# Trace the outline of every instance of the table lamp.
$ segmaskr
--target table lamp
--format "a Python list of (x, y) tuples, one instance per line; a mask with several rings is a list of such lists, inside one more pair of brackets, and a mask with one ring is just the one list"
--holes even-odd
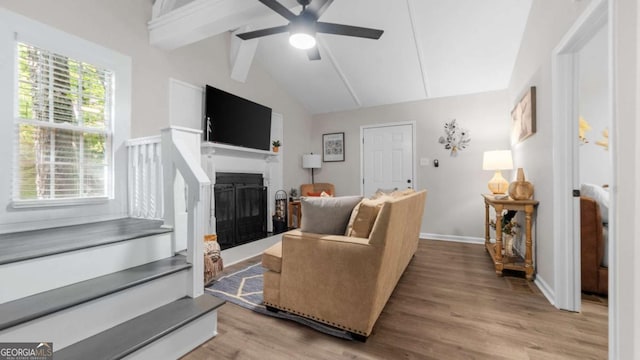
[(313, 172), (315, 168), (321, 168), (321, 157), (319, 154), (315, 154), (311, 153), (312, 154), (304, 154), (302, 160), (303, 164), (303, 168), (307, 169), (311, 169), (312, 185), (314, 182), (314, 172)]
[(491, 170), (495, 171), (493, 178), (488, 183), (489, 190), (494, 194), (504, 194), (508, 191), (509, 182), (501, 175), (501, 170), (509, 170), (513, 169), (513, 164), (511, 152), (510, 150), (497, 150), (493, 151), (486, 151), (483, 155), (483, 170)]

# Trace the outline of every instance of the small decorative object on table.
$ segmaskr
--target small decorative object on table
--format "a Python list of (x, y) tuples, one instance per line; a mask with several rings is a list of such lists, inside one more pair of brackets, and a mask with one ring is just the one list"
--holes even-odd
[[(514, 238), (517, 234), (520, 226), (515, 220), (515, 216), (517, 213), (517, 211), (511, 210), (506, 210), (503, 212), (502, 223), (502, 234), (504, 237), (504, 251), (506, 256), (514, 256)], [(491, 220), (490, 224), (491, 228), (496, 229), (496, 225), (495, 220)]]
[(523, 168), (517, 168), (517, 180), (511, 183), (508, 190), (510, 197), (515, 200), (527, 200), (532, 198), (534, 192), (534, 188), (532, 184), (525, 179)]
[(291, 188), (290, 191), (289, 196), (289, 200), (290, 202), (296, 200), (298, 197), (298, 193), (296, 188)]
[(209, 284), (214, 280), (217, 275), (223, 271), (223, 261), (221, 257), (221, 251), (220, 246), (217, 241), (217, 235), (212, 234), (210, 235), (205, 235), (204, 258), (204, 280), (205, 286)]
[(272, 143), (273, 148), (273, 152), (278, 152), (279, 150), (280, 145), (281, 147), (281, 142), (278, 140), (274, 140)]

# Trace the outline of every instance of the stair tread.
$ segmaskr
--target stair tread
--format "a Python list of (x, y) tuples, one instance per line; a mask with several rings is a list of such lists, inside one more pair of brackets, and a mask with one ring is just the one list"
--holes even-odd
[(0, 234), (0, 265), (78, 250), (113, 243), (164, 233), (171, 232), (172, 228), (162, 228), (163, 222), (159, 220), (155, 220), (128, 218), (119, 219), (85, 224), (11, 233)]
[(194, 299), (186, 297), (178, 300), (139, 316), (93, 336), (55, 352), (54, 358), (70, 360), (79, 359), (120, 359), (138, 350), (177, 329), (223, 305), (225, 301), (207, 294)]
[(91, 279), (51, 290), (5, 303), (0, 305), (0, 330), (4, 329), (59, 311), (150, 281), (191, 267), (184, 256), (178, 255), (173, 257), (145, 264)]

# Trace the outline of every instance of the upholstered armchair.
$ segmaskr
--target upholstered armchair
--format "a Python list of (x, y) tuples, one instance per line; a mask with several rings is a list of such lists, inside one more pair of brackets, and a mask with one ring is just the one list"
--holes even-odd
[(335, 196), (335, 186), (330, 183), (316, 183), (312, 184), (302, 184), (300, 187), (300, 196), (319, 196), (323, 191), (330, 195)]

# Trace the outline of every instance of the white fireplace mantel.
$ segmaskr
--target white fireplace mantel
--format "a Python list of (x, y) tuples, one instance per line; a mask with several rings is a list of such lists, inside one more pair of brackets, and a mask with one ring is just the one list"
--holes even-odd
[(235, 157), (248, 158), (261, 158), (269, 161), (277, 159), (278, 153), (270, 151), (249, 148), (211, 142), (204, 142), (201, 144), (202, 154), (206, 155), (216, 154)]
[[(267, 225), (268, 231), (272, 231), (271, 215), (275, 212), (275, 192), (283, 189), (283, 146), (278, 153), (269, 151), (248, 148), (204, 141), (201, 145), (202, 166), (214, 187), (216, 180), (216, 173), (220, 172), (233, 173), (242, 173), (263, 174), (264, 184), (268, 189), (268, 218)], [(282, 139), (283, 131), (283, 122), (282, 115), (273, 113), (272, 118), (272, 128), (271, 139)], [(212, 195), (211, 203), (210, 228), (211, 233), (215, 233), (215, 200)]]

